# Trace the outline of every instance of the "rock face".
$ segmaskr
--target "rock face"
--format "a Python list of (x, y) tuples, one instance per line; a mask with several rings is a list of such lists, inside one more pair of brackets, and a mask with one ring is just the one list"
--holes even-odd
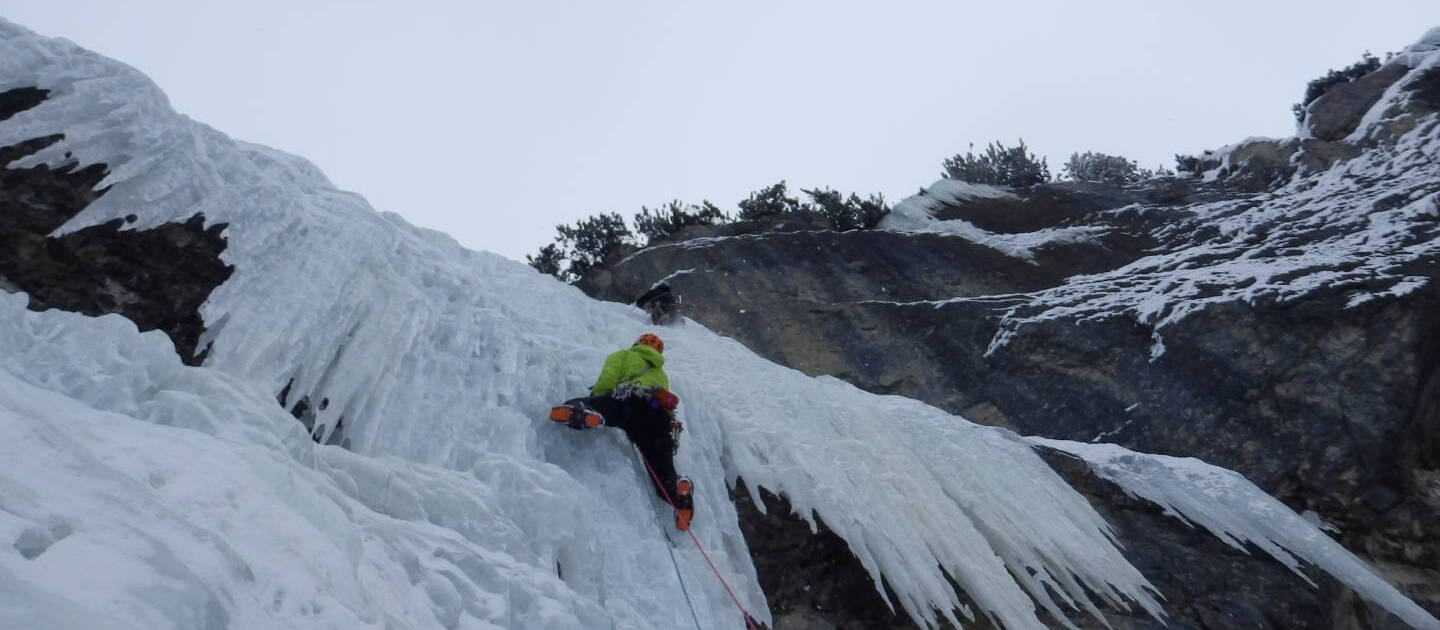
[[(814, 230), (677, 240), (644, 248), (582, 280), (581, 287), (598, 297), (624, 302), (663, 278), (684, 298), (686, 314), (769, 358), (812, 374), (832, 374), (870, 391), (915, 397), (975, 420), (1045, 437), (1114, 442), (1139, 451), (1196, 457), (1240, 472), (1299, 512), (1311, 511), (1336, 528), (1338, 538), (1429, 610), (1440, 611), (1440, 402), (1440, 163), (1436, 117), (1440, 72), (1407, 65), (1401, 59), (1313, 103), (1307, 140), (1252, 141), (1223, 150), (1204, 179), (1152, 181), (1126, 189), (1071, 182), (965, 196), (941, 185), (896, 207), (919, 229), (838, 233)], [(1134, 544), (1126, 552), (1166, 596), (1175, 628), (1404, 628), (1325, 578), (1312, 588), (1269, 559), (1242, 554), (1091, 479), (1074, 464), (1056, 464)], [(872, 585), (870, 605), (845, 599), (826, 588), (796, 590), (819, 565), (846, 585), (869, 584), (842, 570), (844, 548), (807, 546), (808, 527), (778, 509), (746, 512), (757, 558), (763, 584), (776, 604), (778, 627), (889, 627)], [(1109, 610), (1116, 627), (1153, 627), (1148, 619)]]
[(1359, 126), (1361, 119), (1380, 99), (1383, 91), (1406, 74), (1408, 68), (1391, 63), (1352, 82), (1337, 84), (1307, 107), (1307, 117), (1313, 137), (1326, 141), (1337, 141), (1346, 137)]
[[(223, 224), (206, 227), (201, 214), (184, 223), (174, 223), (147, 230), (126, 230), (122, 219), (53, 237), (52, 233), (105, 192), (94, 188), (108, 173), (105, 164), (92, 164), (81, 168), (73, 163), (57, 169), (41, 166), (0, 169), (0, 289), (29, 293), (31, 310), (57, 308), (95, 316), (116, 312), (135, 322), (141, 330), (161, 329), (172, 339), (182, 360), (193, 365), (203, 360), (203, 349), (198, 347), (204, 324), (198, 310), (213, 289), (228, 278), (232, 270), (219, 259), (224, 247)], [(47, 92), (34, 88), (19, 88), (0, 93), (0, 121), (42, 103)], [(33, 139), (0, 149), (0, 168), (62, 139), (57, 135)]]
[[(784, 499), (762, 489), (761, 495), (766, 513), (762, 514), (742, 482), (731, 494), (741, 516), (741, 527), (756, 563), (757, 572), (772, 612), (775, 630), (870, 630), (915, 628), (914, 622), (902, 612), (892, 611), (876, 593), (873, 580), (853, 559), (844, 540), (820, 524), (820, 530), (815, 532), (801, 518), (790, 516), (790, 506)], [(800, 558), (809, 559), (804, 562), (795, 562)]]

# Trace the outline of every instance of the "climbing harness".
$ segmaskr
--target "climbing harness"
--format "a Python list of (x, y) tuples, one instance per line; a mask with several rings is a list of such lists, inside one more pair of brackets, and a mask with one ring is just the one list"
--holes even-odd
[[(685, 530), (693, 544), (707, 563), (712, 572), (720, 583), (731, 600), (741, 612), (749, 630), (758, 630), (758, 626), (721, 574), (696, 537), (692, 528)], [(651, 478), (660, 489), (664, 499), (673, 508), (675, 504), (648, 460), (638, 447), (631, 444)], [(674, 556), (673, 544), (669, 552), (682, 588), (684, 592), (698, 630), (700, 627), (693, 603), (685, 586), (678, 564)], [(657, 524), (661, 529), (668, 542), (672, 542), (668, 532), (657, 520)]]

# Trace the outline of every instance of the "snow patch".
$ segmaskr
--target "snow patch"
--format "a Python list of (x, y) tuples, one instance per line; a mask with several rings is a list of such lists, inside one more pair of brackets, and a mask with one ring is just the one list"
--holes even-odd
[(894, 206), (889, 214), (880, 221), (878, 228), (899, 231), (919, 229), (936, 222), (933, 214), (948, 204), (956, 204), (977, 199), (1020, 199), (1013, 192), (1006, 188), (984, 184), (976, 184), (948, 178), (942, 178), (917, 194), (907, 198)]
[(1426, 286), (1429, 282), (1429, 277), (1411, 276), (1400, 279), (1390, 288), (1383, 291), (1357, 293), (1351, 296), (1346, 305), (1347, 310), (1385, 297), (1399, 297), (1409, 294)]
[(1078, 226), (1058, 228), (1049, 228), (1037, 231), (1012, 234), (993, 233), (981, 229), (966, 221), (958, 220), (937, 221), (921, 228), (909, 231), (913, 233), (931, 233), (957, 236), (1032, 264), (1037, 264), (1034, 258), (1035, 250), (1045, 246), (1064, 244), (1090, 243), (1107, 232), (1104, 228), (1089, 226)]
[(674, 271), (653, 283), (650, 288), (653, 289), (667, 283), (675, 278), (696, 272), (696, 268), (687, 268)]
[(879, 229), (902, 232), (939, 234), (959, 237), (1034, 264), (1034, 250), (1045, 245), (1089, 242), (1107, 231), (1102, 228), (1088, 226), (1082, 227), (1051, 228), (1033, 232), (1014, 234), (1002, 234), (986, 231), (965, 220), (937, 220), (934, 214), (946, 206), (976, 199), (1020, 199), (1006, 188), (942, 178), (930, 187), (896, 205), (880, 223)]
[(1440, 51), (1440, 27), (1435, 27), (1430, 29), (1415, 43), (1405, 49), (1404, 52), (1409, 53), (1427, 53)]

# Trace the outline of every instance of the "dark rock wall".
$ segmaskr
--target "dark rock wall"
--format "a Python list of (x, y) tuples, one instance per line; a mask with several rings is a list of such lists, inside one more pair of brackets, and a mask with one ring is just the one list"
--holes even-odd
[(1355, 129), (1363, 117), (1380, 98), (1386, 88), (1393, 84), (1408, 72), (1408, 68), (1395, 64), (1387, 65), (1356, 80), (1335, 85), (1307, 107), (1306, 120), (1314, 137), (1324, 141), (1334, 141), (1342, 139)]
[[(104, 163), (80, 167), (74, 162), (55, 169), (42, 165), (29, 168), (7, 168), (13, 162), (62, 140), (63, 136), (56, 134), (0, 148), (0, 289), (27, 292), (31, 310), (61, 309), (96, 316), (117, 312), (134, 322), (142, 331), (161, 329), (171, 338), (182, 361), (194, 365), (203, 361), (203, 349), (197, 347), (205, 325), (198, 311), (213, 289), (228, 278), (233, 270), (219, 259), (225, 247), (224, 224), (206, 226), (202, 214), (182, 223), (173, 223), (146, 230), (127, 230), (123, 219), (52, 237), (53, 232), (105, 193), (95, 188), (108, 173)], [(19, 88), (0, 93), (0, 122), (41, 103), (48, 92), (34, 88)]]
[[(847, 543), (817, 520), (819, 531), (812, 532), (810, 525), (795, 514), (784, 499), (762, 489), (763, 515), (742, 482), (730, 493), (739, 511), (741, 528), (756, 562), (757, 574), (774, 618), (774, 630), (853, 630), (912, 629), (918, 627), (906, 614), (893, 612), (878, 595), (874, 582), (850, 554)], [(797, 563), (794, 558), (807, 558), (813, 561)]]
[(42, 102), (48, 97), (49, 91), (32, 86), (11, 89), (0, 93), (0, 121), (7, 120), (20, 112), (33, 108)]

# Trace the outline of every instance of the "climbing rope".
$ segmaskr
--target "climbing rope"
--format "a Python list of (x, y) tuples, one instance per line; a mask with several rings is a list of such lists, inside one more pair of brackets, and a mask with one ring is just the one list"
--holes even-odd
[(676, 558), (673, 546), (673, 542), (664, 526), (657, 516), (653, 520), (667, 541), (667, 551), (669, 552), (680, 586), (685, 597), (694, 622), (697, 630), (702, 630), (695, 608)]
[[(742, 614), (749, 630), (758, 630), (758, 626), (719, 571), (700, 543), (692, 530), (687, 529), (686, 533), (730, 598)], [(648, 460), (638, 446), (632, 445), (651, 478), (660, 490), (665, 501), (674, 509), (675, 504), (668, 491), (656, 473)], [(690, 601), (688, 591), (685, 592), (686, 597), (692, 613), (692, 617), (696, 616), (693, 602)], [(672, 546), (671, 552), (672, 562), (675, 562), (677, 576), (680, 575), (678, 564), (675, 560)], [(668, 532), (664, 530), (662, 523), (662, 532), (669, 542), (670, 538)], [(683, 578), (680, 579), (682, 590), (685, 588)], [(697, 629), (699, 626), (698, 617), (696, 617)]]

